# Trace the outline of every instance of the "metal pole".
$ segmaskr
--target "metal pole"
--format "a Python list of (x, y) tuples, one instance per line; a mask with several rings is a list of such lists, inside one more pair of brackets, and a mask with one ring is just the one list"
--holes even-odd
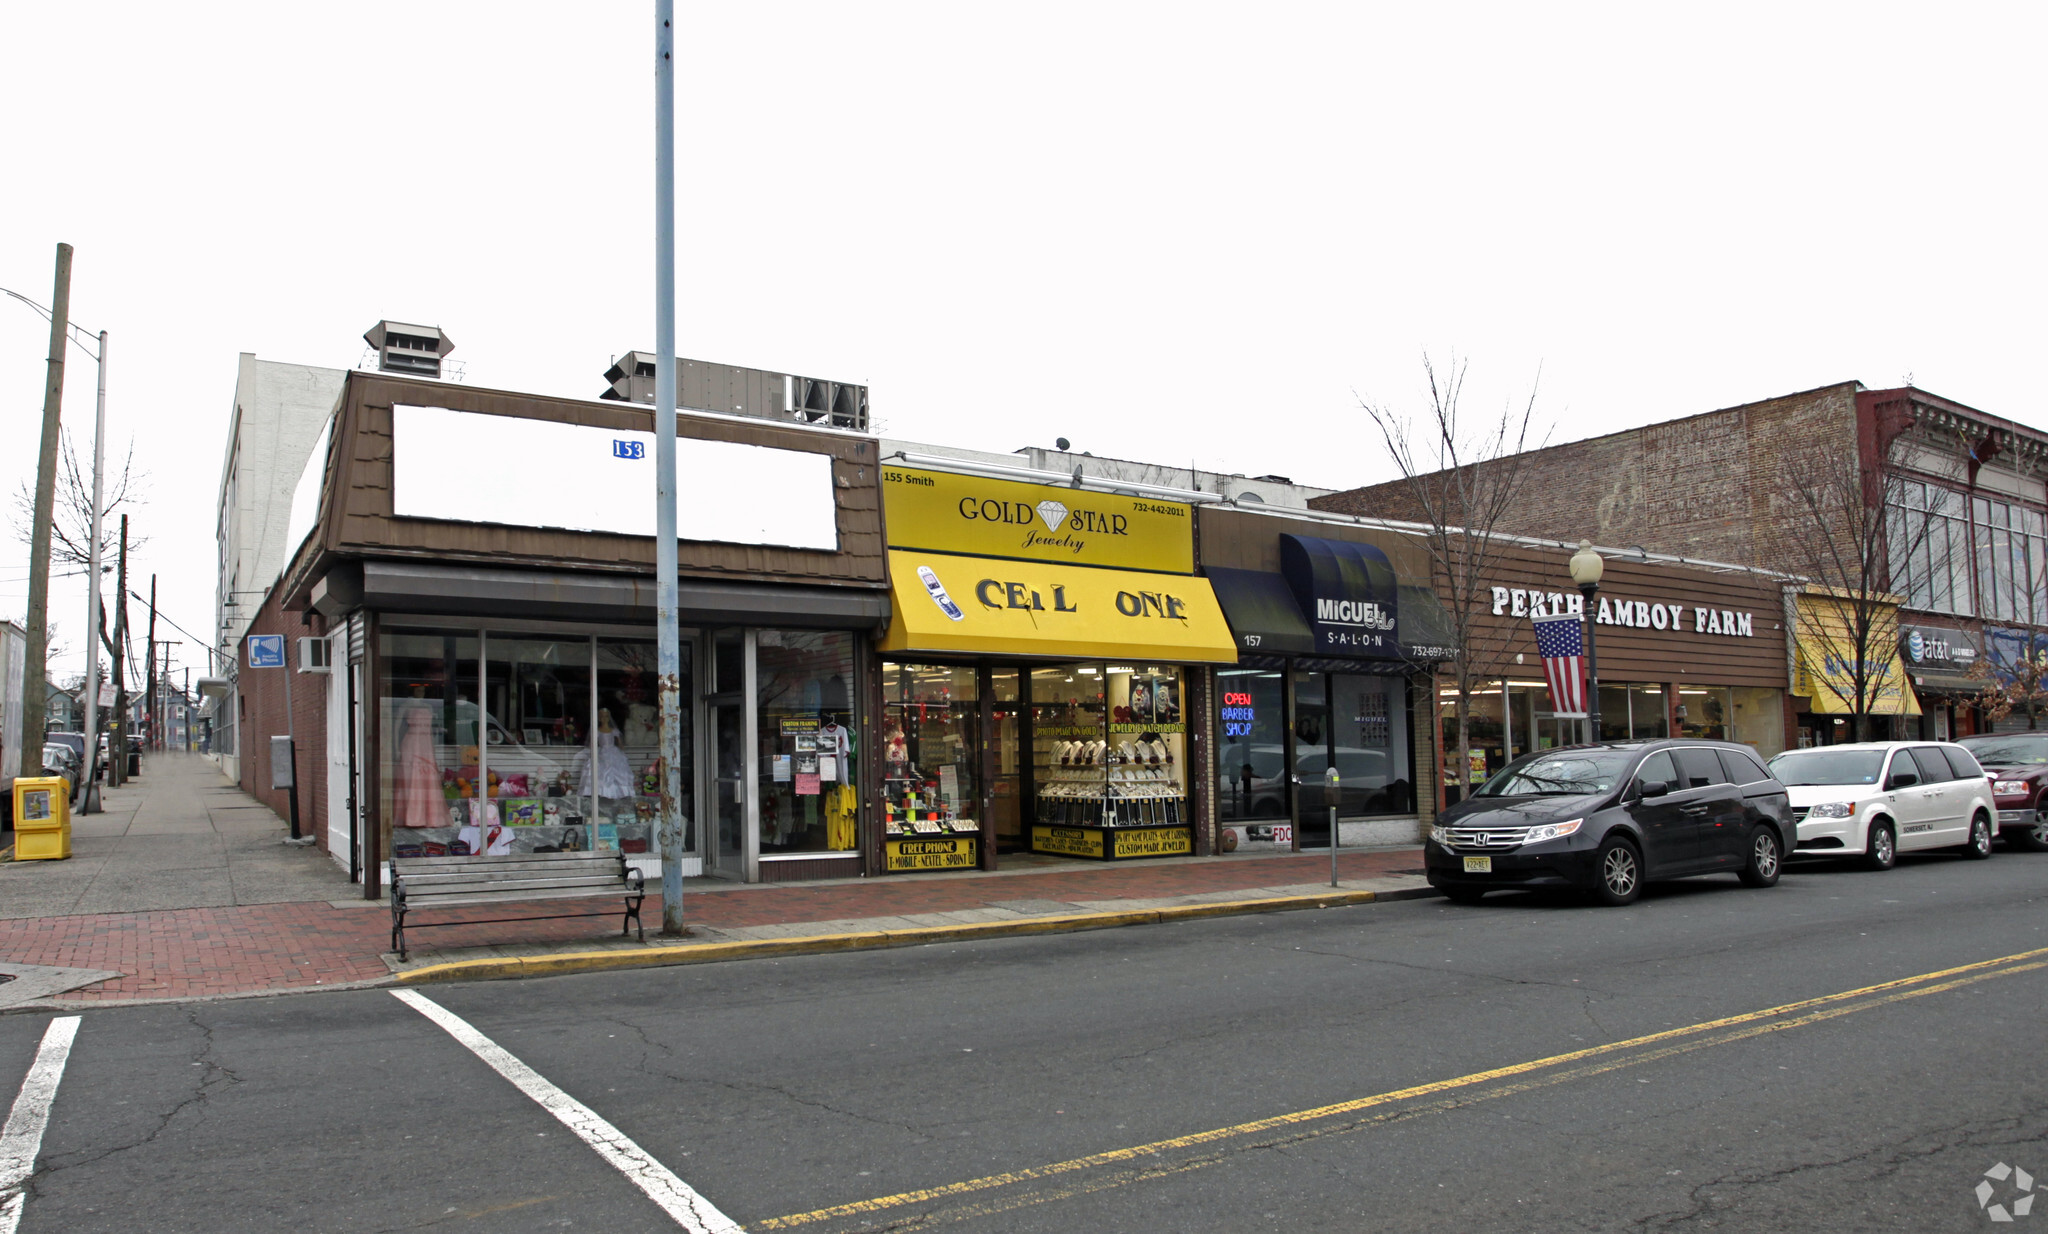
[[(31, 537), (31, 556), (25, 632), (21, 749), (15, 753), (18, 759), (17, 774), (28, 777), (40, 776), (43, 739), (46, 731), (48, 630), (47, 615), (49, 560), (61, 421), (61, 409), (73, 247), (59, 242), (57, 249), (49, 352)], [(84, 764), (90, 768), (90, 750)]]
[(88, 772), (80, 812), (88, 814), (100, 812), (97, 776), (92, 769), (97, 762), (99, 645), (98, 632), (103, 628), (101, 578), (102, 565), (104, 436), (108, 334), (103, 330), (98, 336), (96, 413), (95, 418), (92, 502), (90, 514), (89, 577), (86, 652), (85, 762)]
[(682, 894), (683, 831), (680, 814), (680, 635), (678, 619), (678, 553), (676, 511), (676, 445), (677, 365), (674, 334), (675, 289), (674, 180), (674, 65), (673, 0), (656, 0), (655, 178), (656, 442), (657, 503), (656, 519), (659, 728), (661, 773), (658, 832), (662, 859), (662, 935), (677, 936), (684, 934)]
[(1596, 643), (1595, 639), (1597, 583), (1583, 585), (1580, 589), (1585, 598), (1584, 626), (1587, 655), (1588, 696), (1587, 705), (1590, 745), (1601, 742), (1601, 718), (1598, 689)]
[(1338, 865), (1338, 807), (1333, 805), (1330, 809), (1330, 847), (1331, 869), (1331, 884), (1333, 888), (1339, 886)]

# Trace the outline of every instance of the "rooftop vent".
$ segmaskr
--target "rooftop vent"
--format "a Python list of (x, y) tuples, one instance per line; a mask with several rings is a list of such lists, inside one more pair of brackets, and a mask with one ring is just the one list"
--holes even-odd
[[(678, 358), (678, 407), (796, 423), (815, 424), (859, 432), (869, 431), (868, 389), (863, 385), (828, 381), (756, 369)], [(652, 405), (655, 400), (656, 358), (652, 353), (635, 350), (619, 355), (604, 375), (611, 386), (600, 395), (601, 399)]]
[(442, 359), (454, 349), (453, 341), (437, 327), (401, 323), (385, 320), (377, 323), (362, 337), (377, 354), (377, 366), (380, 371), (438, 378), (442, 376)]

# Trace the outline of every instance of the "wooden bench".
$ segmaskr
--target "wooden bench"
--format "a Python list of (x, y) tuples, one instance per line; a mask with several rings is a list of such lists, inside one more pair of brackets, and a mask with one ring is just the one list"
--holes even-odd
[[(640, 917), (645, 879), (639, 868), (627, 866), (623, 852), (524, 853), (490, 857), (429, 857), (393, 859), (391, 866), (392, 949), (404, 960), (408, 955), (405, 939), (406, 914), (424, 909), (558, 899), (605, 899), (615, 896), (623, 898), (622, 936), (638, 927), (640, 942), (646, 939)], [(416, 924), (414, 928), (609, 915), (611, 909), (592, 912), (551, 913), (476, 921), (451, 921)]]

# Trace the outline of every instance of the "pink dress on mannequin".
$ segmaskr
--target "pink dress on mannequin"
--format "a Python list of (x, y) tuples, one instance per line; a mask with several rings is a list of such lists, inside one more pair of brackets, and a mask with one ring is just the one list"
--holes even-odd
[(425, 707), (416, 707), (408, 710), (399, 750), (394, 825), (403, 828), (447, 827), (449, 821), (448, 805), (442, 789), (441, 771), (436, 760), (431, 715)]

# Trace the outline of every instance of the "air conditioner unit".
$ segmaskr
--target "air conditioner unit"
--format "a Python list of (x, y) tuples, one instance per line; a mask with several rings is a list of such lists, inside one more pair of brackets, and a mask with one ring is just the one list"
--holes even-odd
[(298, 672), (325, 674), (331, 672), (331, 643), (324, 637), (303, 636), (299, 638)]

